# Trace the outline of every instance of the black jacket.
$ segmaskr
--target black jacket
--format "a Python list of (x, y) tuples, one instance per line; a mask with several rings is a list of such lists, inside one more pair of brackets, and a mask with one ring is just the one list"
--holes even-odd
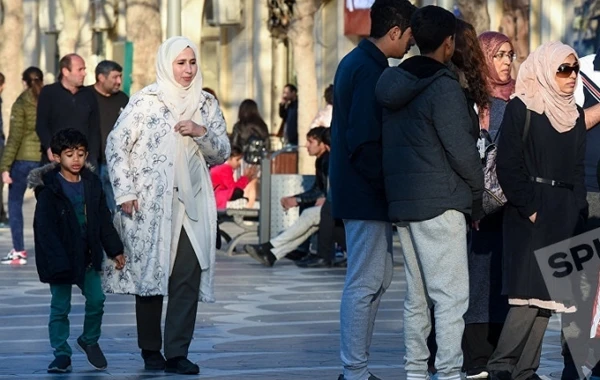
[[(35, 259), (40, 281), (47, 283), (60, 284), (81, 284), (86, 270), (85, 263), (84, 241), (81, 235), (81, 229), (73, 206), (62, 190), (60, 183), (57, 177), (60, 168), (57, 164), (53, 163), (32, 171), (28, 178), (29, 186), (34, 189), (37, 200), (34, 218)], [(113, 226), (111, 214), (107, 206), (100, 180), (90, 169), (84, 168), (81, 172), (81, 177), (84, 184), (85, 201), (87, 221), (87, 244), (91, 254), (93, 268), (97, 271), (102, 271), (103, 249), (111, 258), (123, 253), (123, 245), (116, 231)]]
[(97, 167), (100, 156), (101, 144), (100, 119), (97, 100), (93, 91), (86, 87), (82, 87), (74, 95), (62, 85), (60, 81), (43, 87), (38, 100), (36, 124), (36, 130), (41, 142), (43, 151), (42, 158), (43, 162), (48, 162), (46, 152), (49, 147), (52, 136), (57, 132), (64, 129), (73, 128), (83, 133), (87, 137), (89, 157), (88, 162)]
[[(548, 286), (554, 286), (543, 276), (535, 256), (535, 251), (575, 236), (578, 225), (583, 225), (587, 217), (588, 206), (586, 196), (584, 161), (586, 148), (586, 137), (585, 116), (583, 110), (579, 108), (580, 115), (573, 129), (559, 134), (553, 127), (545, 114), (530, 113), (530, 127), (524, 144), (522, 140), (526, 116), (526, 105), (518, 98), (514, 98), (507, 104), (498, 141), (497, 172), (499, 182), (508, 201), (504, 209), (503, 232), (503, 253), (505, 281), (503, 287), (508, 296), (512, 298), (551, 300), (562, 302), (569, 301), (570, 296), (565, 299), (554, 298), (548, 291)], [(574, 190), (533, 182), (528, 178), (533, 176), (551, 180), (561, 181), (572, 185)], [(537, 212), (535, 224), (528, 217)]]
[(484, 184), (483, 173), (480, 158), (472, 135), (473, 125), (465, 96), (455, 74), (444, 65), (428, 57), (418, 56), (407, 60), (398, 67), (387, 69), (377, 83), (376, 96), (383, 108), (383, 166), (390, 221), (422, 221), (436, 217), (449, 210), (456, 210), (473, 216), (476, 221), (482, 216), (481, 202)]
[(312, 206), (318, 198), (325, 197), (327, 193), (327, 189), (329, 169), (329, 151), (327, 151), (315, 160), (316, 178), (312, 187), (308, 190), (300, 194), (295, 195), (295, 197), (300, 198), (299, 206)]
[(334, 82), (334, 100), (331, 133), (330, 190), (334, 218), (362, 220), (387, 221), (387, 203), (385, 197), (383, 182), (381, 141), (382, 125), (382, 109), (375, 99), (375, 86), (382, 72), (389, 66), (386, 56), (370, 40), (362, 40), (358, 46), (342, 59), (336, 71)]

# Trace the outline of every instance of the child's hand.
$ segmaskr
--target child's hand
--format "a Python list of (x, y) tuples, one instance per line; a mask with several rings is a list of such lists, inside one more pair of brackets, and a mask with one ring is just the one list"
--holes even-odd
[(116, 269), (119, 270), (123, 269), (125, 265), (125, 258), (123, 254), (120, 254), (112, 259), (116, 262)]
[(253, 165), (248, 167), (247, 167), (244, 172), (244, 176), (246, 176), (250, 181), (256, 178), (257, 176), (258, 171), (258, 167), (257, 167)]

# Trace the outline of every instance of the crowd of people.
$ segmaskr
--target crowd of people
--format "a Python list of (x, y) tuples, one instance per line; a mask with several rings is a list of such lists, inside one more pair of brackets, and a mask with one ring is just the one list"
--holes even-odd
[[(600, 188), (598, 176), (600, 121), (600, 55), (579, 58), (573, 47), (554, 41), (538, 46), (522, 64), (513, 80), (514, 48), (508, 36), (490, 31), (477, 35), (473, 26), (438, 6), (415, 7), (409, 0), (375, 0), (371, 10), (371, 34), (340, 61), (333, 83), (324, 92), (325, 106), (316, 116), (306, 137), (308, 154), (315, 157), (316, 184), (305, 192), (281, 198), (282, 210), (298, 207), (302, 214), (293, 225), (269, 241), (243, 247), (248, 255), (268, 268), (286, 256), (302, 267), (335, 267), (335, 247), (346, 250), (346, 275), (340, 310), (342, 380), (378, 380), (367, 366), (378, 306), (393, 277), (393, 232), (398, 231), (407, 285), (403, 317), (406, 379), (428, 379), (435, 374), (439, 380), (472, 379), (515, 380), (538, 379), (543, 337), (552, 313), (562, 313), (563, 380), (585, 379), (582, 361), (593, 349), (590, 380), (600, 380), (600, 345), (588, 335), (598, 282), (598, 268), (574, 274), (572, 298), (558, 300), (549, 290), (533, 252), (600, 226)], [(82, 57), (71, 53), (60, 60), (58, 82), (44, 86), (42, 70), (32, 66), (23, 72), (24, 91), (12, 106), (9, 135), (0, 158), (1, 182), (8, 185), (8, 212), (13, 248), (1, 263), (24, 266), (28, 258), (23, 235), (23, 200), (27, 186), (34, 189), (37, 200), (34, 218), (35, 259), (40, 281), (49, 284), (51, 296), (49, 335), (55, 357), (47, 372), (71, 372), (71, 348), (68, 343), (72, 285), (78, 285), (86, 300), (84, 329), (76, 342), (94, 368), (102, 370), (109, 365), (99, 345), (105, 293), (135, 295), (138, 346), (146, 369), (193, 375), (201, 369), (188, 358), (199, 302), (214, 302), (214, 276), (217, 240), (217, 211), (242, 198), (251, 209), (257, 200), (258, 168), (248, 158), (248, 151), (270, 151), (271, 137), (255, 100), (243, 100), (230, 137), (216, 95), (203, 86), (197, 45), (185, 37), (171, 37), (158, 47), (155, 82), (129, 97), (120, 90), (122, 69), (115, 61), (101, 61), (95, 69), (96, 84), (85, 87), (86, 66)], [(289, 145), (298, 145), (298, 91), (292, 83), (284, 88), (279, 110), (282, 122), (277, 134)], [(316, 255), (307, 255), (301, 245), (319, 231)], [(402, 59), (415, 44), (420, 53), (390, 68), (388, 58)], [(168, 297), (163, 335), (161, 320), (164, 297)], [(0, 94), (6, 79), (0, 74)]]
[[(550, 293), (533, 252), (597, 227), (598, 148), (592, 141), (597, 120), (598, 92), (586, 82), (578, 80), (582, 66), (574, 49), (560, 42), (543, 43), (522, 64), (515, 81), (510, 77), (515, 55), (510, 39), (498, 32), (486, 32), (477, 37), (473, 27), (439, 6), (415, 7), (408, 1), (376, 0), (371, 9), (371, 35), (341, 61), (334, 82), (330, 178), (333, 216), (344, 219), (348, 249), (348, 268), (341, 306), (341, 356), (345, 371), (339, 380), (379, 379), (368, 371), (368, 354), (378, 305), (392, 278), (392, 225), (398, 228), (407, 286), (404, 308), (405, 371), (407, 379), (461, 379), (537, 379), (544, 334), (552, 313), (562, 313), (563, 380), (585, 379), (582, 367), (595, 343), (589, 336), (599, 268), (573, 276), (573, 298), (557, 299)], [(388, 67), (387, 58), (402, 58), (414, 42), (421, 54), (404, 60), (398, 67)], [(596, 348), (590, 377), (596, 380), (600, 374)], [(499, 189), (505, 200), (490, 199)]]

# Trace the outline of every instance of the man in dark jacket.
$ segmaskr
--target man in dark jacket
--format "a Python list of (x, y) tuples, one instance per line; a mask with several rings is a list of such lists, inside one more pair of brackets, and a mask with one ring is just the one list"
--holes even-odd
[(328, 179), (330, 139), (329, 128), (321, 127), (315, 127), (308, 132), (306, 145), (309, 155), (317, 157), (315, 164), (316, 168), (316, 177), (315, 184), (307, 192), (290, 197), (286, 197), (281, 200), (282, 207), (286, 210), (293, 207), (302, 206), (308, 206), (301, 214), (294, 224), (289, 227), (283, 232), (268, 242), (256, 245), (247, 245), (243, 248), (252, 257), (267, 267), (272, 267), (276, 261), (291, 253), (302, 243), (317, 231), (320, 222), (321, 208), (325, 201)]
[(82, 335), (77, 340), (77, 344), (86, 355), (89, 362), (94, 368), (101, 370), (106, 368), (107, 362), (98, 344), (100, 334), (105, 296), (102, 289), (101, 276), (104, 252), (116, 262), (117, 269), (123, 268), (125, 262), (122, 243), (113, 225), (99, 178), (84, 165), (87, 157), (87, 141), (82, 133), (73, 129), (59, 131), (52, 139), (50, 145), (56, 162), (32, 171), (28, 178), (30, 187), (34, 188), (37, 200), (34, 218), (35, 259), (40, 281), (50, 284), (51, 300), (49, 331), (51, 345), (54, 350), (55, 359), (48, 367), (49, 373), (63, 373), (71, 371), (71, 348), (67, 341), (69, 334), (69, 323), (68, 316), (71, 305), (72, 284), (79, 285), (86, 300), (85, 311), (85, 321)]
[(73, 128), (80, 131), (86, 136), (89, 146), (89, 152), (88, 161), (97, 169), (100, 156), (101, 142), (98, 104), (93, 92), (88, 88), (83, 86), (86, 74), (85, 61), (78, 54), (69, 54), (60, 59), (59, 65), (60, 71), (57, 82), (43, 87), (38, 100), (36, 124), (36, 130), (41, 142), (43, 151), (42, 160), (46, 163), (52, 161), (53, 157), (50, 146), (50, 140), (55, 133), (63, 129)]
[(342, 59), (337, 69), (334, 80), (332, 131), (332, 145), (330, 167), (330, 191), (334, 218), (344, 219), (348, 257), (346, 280), (341, 302), (340, 320), (341, 324), (341, 357), (344, 367), (344, 373), (339, 379), (354, 380), (377, 379), (368, 372), (368, 354), (375, 318), (381, 297), (391, 282), (393, 269), (392, 250), (392, 227), (387, 216), (387, 205), (384, 192), (382, 168), (382, 109), (375, 99), (375, 86), (381, 74), (388, 65), (388, 58), (402, 58), (410, 48), (412, 39), (409, 23), (410, 18), (416, 7), (406, 0), (376, 0), (370, 9), (371, 27), (370, 37), (360, 42), (358, 46)]
[(99, 114), (100, 138), (99, 174), (103, 186), (103, 190), (106, 196), (107, 204), (112, 213), (116, 210), (116, 205), (113, 192), (108, 173), (109, 172), (105, 155), (106, 141), (109, 134), (112, 130), (121, 112), (128, 103), (129, 98), (125, 93), (120, 90), (122, 81), (122, 68), (117, 62), (104, 60), (97, 65), (95, 71), (96, 83), (88, 87), (95, 95), (98, 105)]
[(438, 349), (435, 363), (439, 379), (460, 379), (462, 363), (461, 341), (464, 329), (463, 315), (468, 307), (469, 290), (467, 252), (467, 229), (465, 215), (470, 215), (477, 222), (482, 215), (481, 202), (483, 187), (483, 173), (475, 142), (470, 134), (472, 124), (466, 99), (457, 78), (446, 65), (454, 54), (456, 22), (454, 15), (441, 7), (427, 6), (416, 11), (411, 20), (413, 36), (422, 55), (408, 59), (398, 67), (387, 69), (380, 78), (376, 90), (377, 99), (384, 108), (383, 119), (383, 168), (390, 221), (401, 223), (400, 234), (404, 259), (407, 287), (404, 318), (404, 334), (406, 350), (405, 368), (408, 379), (422, 379), (427, 376), (429, 351), (426, 342), (431, 325), (429, 304), (435, 305), (436, 338)]
[(298, 105), (297, 88), (292, 84), (286, 84), (283, 90), (282, 99), (279, 105), (279, 115), (283, 120), (277, 135), (284, 138), (284, 144), (298, 145)]

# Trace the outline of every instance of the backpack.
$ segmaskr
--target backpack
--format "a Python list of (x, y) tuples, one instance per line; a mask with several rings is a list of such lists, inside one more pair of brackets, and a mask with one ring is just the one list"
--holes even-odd
[[(493, 141), (487, 130), (480, 130), (480, 138), (478, 141), (478, 145), (482, 159), (484, 178), (483, 207), (484, 215), (490, 215), (500, 210), (507, 202), (507, 200), (497, 178), (496, 167), (497, 147), (496, 140), (500, 133), (499, 129)], [(527, 109), (522, 141), (525, 143), (529, 130), (530, 125), (531, 111)]]

